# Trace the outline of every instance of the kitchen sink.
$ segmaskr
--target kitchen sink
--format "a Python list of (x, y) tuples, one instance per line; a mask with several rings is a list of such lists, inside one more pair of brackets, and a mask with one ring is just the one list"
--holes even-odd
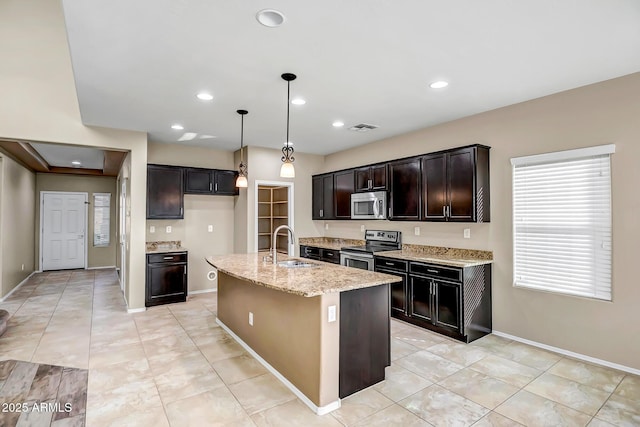
[(281, 267), (290, 268), (303, 268), (316, 267), (319, 265), (317, 264), (308, 262), (300, 260), (288, 260), (284, 261), (280, 261), (276, 264)]

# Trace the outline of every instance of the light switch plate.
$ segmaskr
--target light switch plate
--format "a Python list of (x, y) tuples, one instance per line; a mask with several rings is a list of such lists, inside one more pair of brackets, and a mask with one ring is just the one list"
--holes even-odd
[(213, 225), (208, 225), (208, 232), (213, 232)]
[(415, 236), (419, 236), (420, 234), (420, 227), (416, 226), (415, 228), (414, 226), (414, 232)]
[(464, 228), (463, 234), (464, 238), (470, 238), (470, 230), (471, 229), (467, 228), (465, 230)]
[(254, 322), (253, 314), (252, 312), (249, 312), (249, 325), (253, 326), (253, 320)]
[(149, 232), (151, 233), (155, 233), (155, 226), (150, 226), (149, 228)]
[(335, 322), (337, 319), (337, 315), (336, 306), (334, 305), (332, 305), (328, 307), (328, 322)]
[(329, 224), (327, 223), (325, 223), (325, 229), (328, 230), (329, 228)]
[(166, 226), (166, 233), (171, 233), (172, 231), (172, 227), (170, 226)]
[(361, 225), (360, 227), (360, 231), (363, 232), (365, 232), (365, 225)]

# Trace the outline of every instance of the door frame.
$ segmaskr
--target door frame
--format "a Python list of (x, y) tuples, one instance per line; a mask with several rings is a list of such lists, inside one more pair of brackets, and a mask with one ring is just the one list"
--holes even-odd
[(38, 271), (43, 272), (43, 231), (44, 219), (43, 210), (44, 212), (43, 203), (45, 194), (56, 194), (79, 195), (84, 195), (85, 224), (84, 239), (84, 265), (83, 269), (87, 269), (88, 265), (88, 241), (89, 227), (88, 208), (89, 204), (88, 197), (88, 192), (75, 192), (53, 191), (40, 191), (40, 197), (39, 201), (40, 205), (39, 244), (39, 258), (38, 256), (39, 267)]
[[(258, 240), (257, 236), (258, 230), (258, 186), (272, 186), (287, 187), (288, 207), (288, 226), (295, 231), (294, 224), (294, 183), (292, 182), (273, 181), (261, 180), (255, 180), (254, 189), (254, 216), (255, 220), (254, 225), (254, 246), (253, 250), (256, 254), (258, 251)], [(295, 242), (292, 241), (288, 249), (288, 256), (294, 256), (295, 252)]]
[(123, 293), (125, 292), (126, 282), (127, 261), (126, 256), (126, 202), (128, 178), (123, 178), (118, 180), (119, 188), (118, 200), (119, 204), (118, 209), (118, 216), (119, 220), (118, 227), (118, 242), (120, 253), (120, 267), (119, 271), (120, 287)]

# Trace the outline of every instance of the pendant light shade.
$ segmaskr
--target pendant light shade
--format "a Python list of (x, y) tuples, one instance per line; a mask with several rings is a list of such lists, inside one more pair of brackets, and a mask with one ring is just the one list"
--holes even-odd
[(241, 188), (245, 188), (248, 186), (247, 175), (247, 168), (243, 158), (243, 141), (244, 119), (244, 115), (248, 114), (248, 110), (237, 110), (237, 113), (241, 115), (241, 146), (240, 153), (241, 159), (238, 168), (238, 176), (236, 180), (236, 187)]
[(285, 73), (281, 75), (283, 80), (287, 81), (287, 119), (286, 140), (283, 148), (282, 149), (283, 155), (281, 159), (283, 163), (280, 172), (280, 177), (287, 178), (295, 178), (295, 171), (293, 163), (295, 159), (293, 156), (294, 150), (293, 146), (289, 139), (290, 105), (290, 82), (296, 79), (296, 75), (289, 73)]

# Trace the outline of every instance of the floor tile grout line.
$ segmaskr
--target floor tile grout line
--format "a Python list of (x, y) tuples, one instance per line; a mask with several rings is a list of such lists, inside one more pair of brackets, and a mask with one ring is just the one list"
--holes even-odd
[[(52, 311), (46, 326), (44, 328), (36, 346), (29, 360), (32, 363), (38, 363), (33, 361), (34, 358), (37, 353), (37, 351), (41, 344), (44, 336), (50, 324), (56, 309), (62, 296), (62, 292), (61, 292), (55, 307)], [(49, 277), (50, 273), (49, 272), (43, 280), (38, 286), (38, 287)], [(65, 280), (63, 291), (66, 287), (69, 279), (68, 278), (66, 282)], [(32, 293), (36, 290), (34, 289)]]

